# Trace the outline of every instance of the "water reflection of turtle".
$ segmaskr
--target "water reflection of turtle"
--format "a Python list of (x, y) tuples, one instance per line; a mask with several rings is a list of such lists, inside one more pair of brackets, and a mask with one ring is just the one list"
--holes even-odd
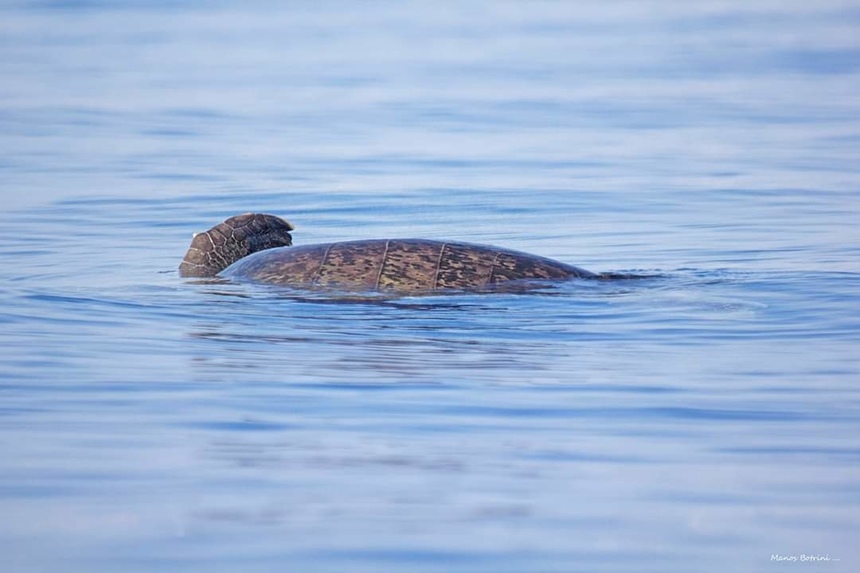
[(324, 287), (347, 291), (381, 291), (412, 293), (452, 290), (489, 290), (511, 281), (527, 283), (579, 278), (594, 279), (621, 278), (625, 275), (598, 274), (547, 258), (492, 246), (418, 239), (361, 240), (292, 247), (292, 224), (273, 215), (249, 213), (232, 217), (203, 233), (196, 234), (179, 268), (180, 275), (186, 277), (219, 277), (295, 287)]

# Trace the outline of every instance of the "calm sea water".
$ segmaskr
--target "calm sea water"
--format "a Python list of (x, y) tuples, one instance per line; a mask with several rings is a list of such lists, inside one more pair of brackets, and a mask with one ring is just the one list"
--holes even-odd
[[(0, 192), (5, 206), (0, 232), (0, 569), (11, 572), (276, 571), (571, 572), (860, 571), (860, 5), (849, 1), (601, 2), (4, 2), (0, 8)], [(194, 232), (250, 209), (277, 213), (296, 224), (295, 243), (378, 237), (427, 237), (495, 244), (557, 258), (595, 271), (646, 270), (662, 277), (616, 283), (573, 282), (526, 295), (344, 298), (244, 285), (202, 285), (180, 279), (175, 270)]]

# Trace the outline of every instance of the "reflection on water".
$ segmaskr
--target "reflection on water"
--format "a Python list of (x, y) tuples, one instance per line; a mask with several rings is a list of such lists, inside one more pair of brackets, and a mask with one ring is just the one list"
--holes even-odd
[[(285, 562), (304, 568), (376, 570), (382, 562), (398, 568), (484, 570), (565, 570), (570, 563), (587, 562), (603, 570), (621, 570), (645, 560), (664, 570), (684, 570), (691, 561), (767, 563), (773, 546), (813, 545), (849, 561), (855, 528), (856, 432), (857, 318), (853, 310), (860, 276), (852, 273), (683, 269), (642, 281), (570, 281), (537, 292), (416, 297), (348, 296), (322, 292), (303, 293), (256, 285), (181, 281), (152, 258), (147, 279), (137, 286), (121, 276), (105, 277), (89, 268), (58, 267), (70, 279), (20, 279), (5, 291), (16, 303), (4, 310), (4, 432), (22, 439), (7, 442), (3, 506), (17, 518), (2, 531), (4, 539), (19, 541), (11, 565), (30, 570), (38, 546), (63, 538), (86, 550), (85, 567), (148, 569), (152, 552), (165, 552), (177, 563), (218, 568), (253, 553), (264, 568)], [(119, 269), (134, 263), (111, 258), (128, 251), (105, 249), (102, 256)], [(104, 246), (70, 246), (71, 259)], [(37, 258), (10, 272), (26, 274)], [(95, 210), (110, 215), (122, 201)], [(23, 223), (50, 229), (30, 215)]]

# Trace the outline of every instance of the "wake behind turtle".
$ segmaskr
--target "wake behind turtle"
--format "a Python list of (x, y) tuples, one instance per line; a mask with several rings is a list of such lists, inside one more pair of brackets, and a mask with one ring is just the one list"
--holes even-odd
[(248, 213), (232, 217), (203, 233), (196, 234), (179, 268), (182, 277), (214, 277), (302, 288), (320, 287), (348, 291), (380, 291), (411, 294), (427, 292), (495, 289), (499, 285), (567, 280), (575, 278), (592, 279), (633, 278), (633, 276), (607, 273), (599, 274), (548, 258), (493, 246), (419, 239), (385, 239), (338, 242), (293, 247), (291, 233), (295, 229), (290, 223), (274, 215)]

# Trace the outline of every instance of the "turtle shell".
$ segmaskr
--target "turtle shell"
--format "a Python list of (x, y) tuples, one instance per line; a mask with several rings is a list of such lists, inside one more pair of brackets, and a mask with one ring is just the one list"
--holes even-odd
[(406, 292), (486, 288), (504, 282), (518, 280), (560, 280), (576, 277), (595, 278), (594, 273), (550, 259), (516, 251), (474, 244), (414, 239), (385, 239), (341, 242), (302, 246), (273, 248), (256, 252), (238, 260), (218, 275), (229, 279), (298, 287), (316, 286), (349, 291), (365, 291), (372, 290)]

